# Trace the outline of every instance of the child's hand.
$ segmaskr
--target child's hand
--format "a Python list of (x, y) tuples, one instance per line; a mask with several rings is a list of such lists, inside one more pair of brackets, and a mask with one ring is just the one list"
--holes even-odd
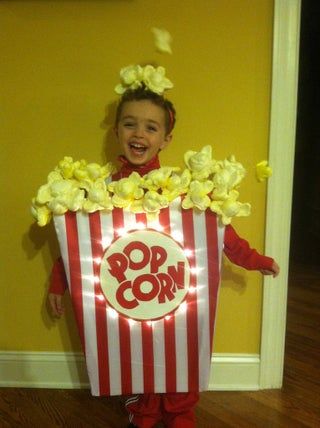
[(271, 269), (272, 270), (260, 270), (260, 272), (264, 275), (272, 275), (274, 277), (278, 276), (279, 272), (280, 272), (280, 268), (278, 264), (274, 261), (273, 262)]
[(48, 298), (49, 303), (52, 311), (52, 315), (55, 317), (60, 318), (64, 313), (64, 307), (62, 303), (62, 295), (51, 293), (49, 293)]

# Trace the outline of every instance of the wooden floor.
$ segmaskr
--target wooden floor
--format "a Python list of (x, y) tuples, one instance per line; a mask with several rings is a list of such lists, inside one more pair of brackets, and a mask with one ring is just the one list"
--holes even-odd
[[(284, 381), (283, 389), (252, 392), (212, 392), (202, 393), (196, 412), (198, 428), (231, 427), (243, 428), (258, 427), (284, 427), (288, 428), (301, 427), (320, 428), (320, 268), (295, 266), (291, 268), (288, 302), (288, 315)], [(44, 428), (48, 427), (107, 428), (117, 428), (126, 427), (127, 421), (122, 404), (118, 398), (100, 399), (91, 397), (87, 390), (51, 390), (2, 388), (0, 392), (0, 427), (21, 427)]]

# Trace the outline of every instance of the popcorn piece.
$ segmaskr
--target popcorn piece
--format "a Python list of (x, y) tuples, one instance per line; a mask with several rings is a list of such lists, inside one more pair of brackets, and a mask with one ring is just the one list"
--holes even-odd
[(151, 30), (154, 36), (154, 40), (156, 48), (160, 53), (167, 53), (172, 54), (171, 44), (172, 40), (172, 37), (168, 31), (164, 29), (153, 27)]
[(179, 171), (180, 168), (168, 167), (161, 167), (161, 168), (154, 170), (150, 171), (149, 173), (144, 176), (144, 186), (146, 189), (153, 190), (158, 190), (158, 189), (167, 187), (169, 181), (171, 177), (173, 171)]
[(194, 179), (198, 180), (202, 180), (207, 179), (214, 170), (215, 164), (217, 162), (212, 159), (212, 150), (211, 146), (207, 145), (202, 148), (200, 152), (191, 151), (187, 151), (184, 156), (184, 160), (187, 167), (191, 172)]
[(226, 200), (229, 196), (230, 191), (237, 188), (244, 177), (246, 172), (244, 168), (241, 163), (238, 162), (237, 163), (233, 155), (229, 159), (222, 161), (217, 162), (218, 166), (218, 170), (214, 175), (212, 179), (214, 185), (214, 189), (212, 193), (213, 200)]
[(40, 227), (42, 227), (46, 225), (50, 222), (51, 218), (52, 215), (50, 210), (45, 206), (37, 206), (35, 199), (33, 199), (32, 202), (31, 212), (33, 217), (34, 217)]
[(111, 198), (109, 193), (104, 179), (100, 178), (96, 182), (92, 183), (88, 191), (87, 198), (83, 204), (83, 209), (87, 212), (93, 212), (104, 209), (109, 210), (113, 209)]
[(131, 207), (130, 206), (134, 200), (142, 198), (144, 194), (144, 192), (142, 188), (143, 180), (137, 172), (133, 172), (129, 177), (120, 179), (120, 180), (115, 182), (111, 182), (108, 186), (108, 190), (114, 193), (112, 197), (112, 202), (116, 207), (123, 208)]
[(146, 212), (153, 213), (157, 213), (159, 212), (161, 208), (168, 207), (169, 203), (168, 199), (164, 196), (155, 191), (149, 191), (144, 195), (143, 204), (143, 208), (144, 208)]
[(143, 71), (142, 67), (139, 65), (130, 65), (126, 67), (125, 67), (120, 70), (120, 84), (118, 84), (115, 88), (115, 92), (120, 95), (122, 95), (128, 88), (132, 89), (136, 89), (141, 86), (142, 83)]
[(186, 209), (195, 207), (203, 211), (210, 206), (211, 201), (208, 195), (213, 189), (213, 185), (212, 181), (200, 182), (196, 180), (190, 183), (189, 191), (184, 199), (182, 203), (182, 207)]
[(263, 182), (264, 181), (268, 178), (272, 176), (272, 169), (269, 165), (268, 167), (268, 161), (266, 160), (264, 160), (256, 164), (256, 177), (259, 182)]
[(219, 215), (223, 224), (226, 225), (230, 224), (232, 217), (249, 216), (251, 211), (251, 205), (248, 203), (241, 203), (237, 200), (240, 193), (234, 190), (230, 192), (228, 199), (224, 200), (212, 201), (210, 205), (210, 209), (218, 215)]

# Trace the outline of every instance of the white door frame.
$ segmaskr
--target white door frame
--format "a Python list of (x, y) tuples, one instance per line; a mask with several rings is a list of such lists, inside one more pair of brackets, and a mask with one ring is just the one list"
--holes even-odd
[(268, 185), (265, 253), (274, 256), (281, 268), (281, 272), (276, 280), (265, 276), (264, 284), (260, 368), (260, 388), (278, 388), (282, 387), (286, 323), (287, 294), (290, 242), (291, 211), (294, 161), (297, 98), (299, 54), (301, 0), (275, 0), (274, 10), (273, 56), (271, 113), (269, 151), (269, 162), (273, 169), (274, 174)]

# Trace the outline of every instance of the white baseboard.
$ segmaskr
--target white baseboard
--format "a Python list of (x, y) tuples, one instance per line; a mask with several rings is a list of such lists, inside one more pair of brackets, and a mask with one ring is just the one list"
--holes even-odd
[[(81, 353), (32, 352), (0, 352), (0, 387), (50, 388), (55, 389), (72, 389), (89, 388), (88, 380), (84, 358)], [(260, 360), (259, 355), (251, 354), (214, 354), (212, 358), (212, 367), (209, 386), (209, 390), (259, 390), (259, 380)]]
[(213, 354), (211, 364), (211, 372), (209, 384), (209, 390), (231, 391), (244, 390), (252, 391), (260, 389), (260, 356), (256, 354)]

